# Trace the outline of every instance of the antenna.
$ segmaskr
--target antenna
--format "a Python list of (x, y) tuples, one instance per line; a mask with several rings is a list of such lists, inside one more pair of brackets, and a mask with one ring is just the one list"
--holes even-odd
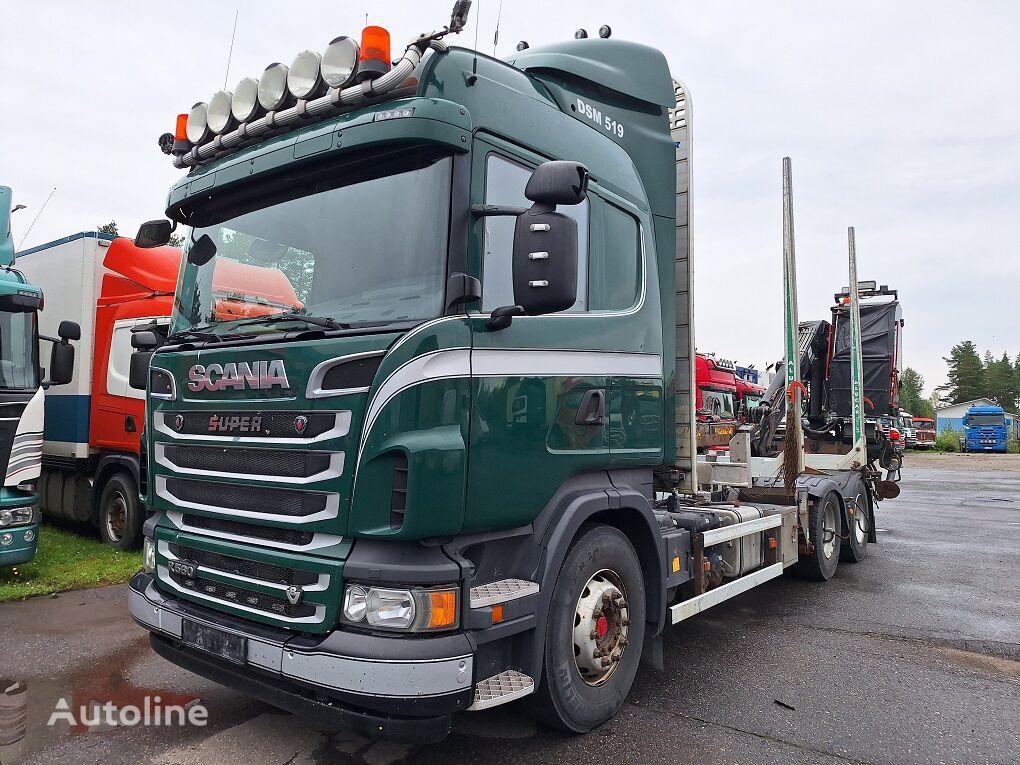
[(229, 77), (229, 73), (236, 32), (239, 10), (235, 10), (235, 16), (229, 49), (224, 82), (224, 90), (226, 90)]
[(503, 0), (500, 0), (499, 9), (498, 9), (496, 26), (495, 29), (494, 38), (493, 57), (495, 58), (497, 53), (499, 30), (501, 17), (501, 13), (503, 2)]
[(55, 186), (51, 191), (46, 200), (39, 210), (32, 222), (29, 226), (18, 245), (18, 249), (20, 249), (28, 235), (45, 209), (56, 190)]
[(472, 69), (472, 81), (468, 84), (473, 84), (477, 79), (477, 63), (478, 41), (478, 35), (480, 24), (480, 16), (481, 0), (478, 1), (478, 9), (476, 13), (475, 23), (476, 25), (474, 47), (474, 55)]

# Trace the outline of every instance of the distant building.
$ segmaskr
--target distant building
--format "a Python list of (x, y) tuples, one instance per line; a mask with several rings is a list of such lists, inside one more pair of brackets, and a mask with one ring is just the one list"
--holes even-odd
[[(964, 426), (962, 420), (971, 406), (994, 406), (998, 405), (992, 400), (987, 398), (980, 398), (975, 400), (939, 407), (936, 411), (936, 430), (940, 433), (947, 428), (962, 431)], [(1020, 415), (1007, 412), (1005, 416), (1008, 431), (1017, 434), (1020, 427)]]

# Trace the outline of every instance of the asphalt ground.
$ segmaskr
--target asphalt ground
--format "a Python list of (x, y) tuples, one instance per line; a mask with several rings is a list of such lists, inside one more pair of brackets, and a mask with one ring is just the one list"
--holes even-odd
[[(878, 516), (879, 542), (860, 564), (842, 564), (829, 584), (809, 583), (787, 575), (718, 606), (666, 633), (664, 672), (643, 668), (624, 708), (614, 720), (586, 736), (570, 736), (537, 726), (517, 704), (459, 716), (452, 736), (443, 744), (416, 748), (311, 730), (298, 720), (169, 665), (151, 652), (145, 635), (127, 616), (124, 586), (83, 591), (0, 606), (0, 675), (26, 681), (29, 722), (25, 739), (0, 749), (1, 763), (155, 763), (161, 765), (325, 765), (329, 763), (659, 763), (1015, 763), (1020, 761), (1020, 468), (995, 472), (910, 469), (908, 460), (901, 497), (883, 503)], [(200, 699), (210, 715), (206, 726), (72, 728), (67, 722), (46, 725), (60, 697), (73, 709), (83, 704), (140, 704), (147, 694), (175, 704)]]

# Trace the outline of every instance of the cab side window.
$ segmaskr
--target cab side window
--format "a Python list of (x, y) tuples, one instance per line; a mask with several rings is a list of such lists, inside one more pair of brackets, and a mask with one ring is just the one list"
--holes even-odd
[[(512, 280), (512, 250), (515, 219), (509, 216), (493, 216), (484, 218), (484, 235), (482, 273), (483, 288), (482, 309), (489, 312), (498, 307), (514, 304)], [(524, 196), (524, 190), (531, 174), (530, 168), (493, 153), (486, 158), (485, 204), (528, 207), (532, 204)], [(588, 310), (588, 270), (589, 202), (586, 198), (580, 205), (560, 206), (557, 210), (574, 218), (578, 225), (578, 287), (576, 303), (567, 311), (582, 312)]]
[(593, 311), (613, 311), (629, 309), (638, 301), (641, 285), (642, 254), (638, 223), (634, 216), (607, 202), (602, 207), (602, 235), (599, 239), (599, 246), (592, 248), (589, 281), (589, 308)]

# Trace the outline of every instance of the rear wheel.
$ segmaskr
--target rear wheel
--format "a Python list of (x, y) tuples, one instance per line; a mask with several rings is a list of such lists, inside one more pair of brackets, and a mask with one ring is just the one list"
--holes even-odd
[(100, 534), (105, 543), (119, 550), (126, 551), (135, 549), (139, 546), (142, 530), (142, 519), (137, 487), (132, 477), (124, 473), (117, 473), (108, 479), (100, 496), (98, 515)]
[(640, 564), (633, 548), (626, 536), (609, 526), (591, 526), (584, 529), (569, 551), (554, 587), (546, 634), (542, 680), (532, 703), (538, 718), (550, 726), (577, 733), (587, 732), (612, 718), (624, 703), (637, 672), (645, 627), (645, 590)]
[(840, 560), (846, 562), (859, 562), (867, 556), (868, 546), (868, 538), (871, 527), (871, 519), (870, 504), (866, 492), (863, 488), (859, 488), (857, 493), (849, 503), (847, 510), (848, 531), (846, 541), (841, 545)]
[(809, 506), (809, 534), (813, 549), (811, 553), (800, 557), (797, 564), (797, 572), (805, 578), (820, 581), (826, 581), (834, 575), (840, 558), (842, 526), (839, 495), (834, 491), (830, 491), (819, 500), (812, 501)]

